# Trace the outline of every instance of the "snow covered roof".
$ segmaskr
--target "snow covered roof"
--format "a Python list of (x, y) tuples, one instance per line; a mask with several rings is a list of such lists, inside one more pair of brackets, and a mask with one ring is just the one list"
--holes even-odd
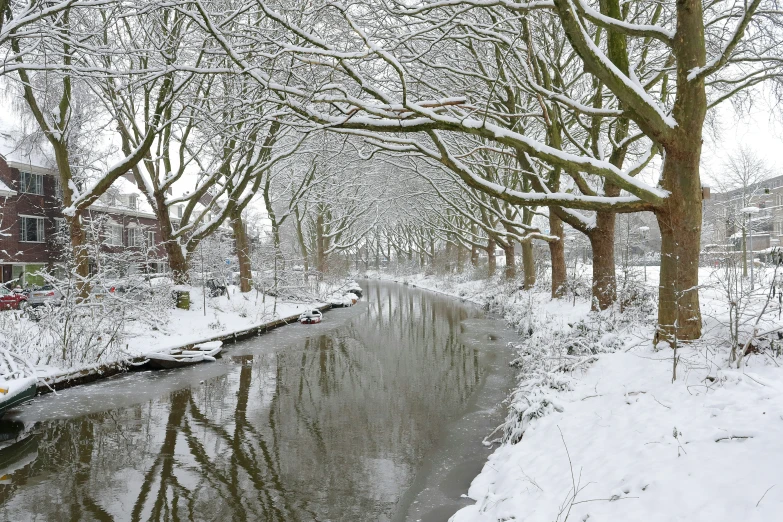
[(124, 177), (120, 177), (112, 185), (92, 206), (92, 208), (103, 210), (110, 210), (114, 212), (143, 217), (154, 217), (154, 211), (141, 191), (135, 183)]
[(0, 196), (11, 196), (16, 195), (16, 192), (14, 191), (5, 184), (4, 184), (2, 180), (0, 180)]
[(3, 129), (0, 132), (0, 154), (10, 166), (35, 172), (54, 173), (55, 162), (52, 156), (40, 146), (36, 144), (27, 144), (20, 140), (16, 132)]

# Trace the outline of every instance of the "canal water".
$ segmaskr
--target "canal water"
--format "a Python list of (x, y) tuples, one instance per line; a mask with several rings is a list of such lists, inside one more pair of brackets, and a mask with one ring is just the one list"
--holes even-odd
[(220, 361), (180, 370), (132, 373), (36, 399), (2, 421), (0, 451), (0, 520), (68, 520), (405, 521), (442, 521), (469, 502), (462, 496), (492, 450), (481, 441), (505, 418), (502, 403), (513, 383), (511, 334), (499, 320), (488, 318), (475, 306), (399, 284), (364, 281), (365, 297), (353, 308), (329, 311), (320, 325), (292, 325), (228, 347)]

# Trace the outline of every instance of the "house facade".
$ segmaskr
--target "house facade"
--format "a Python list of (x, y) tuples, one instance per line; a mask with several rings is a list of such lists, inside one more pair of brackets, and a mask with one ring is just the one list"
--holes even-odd
[[(776, 176), (758, 183), (726, 192), (713, 194), (710, 200), (705, 200), (704, 215), (704, 248), (726, 251), (742, 249), (742, 237), (744, 228), (748, 248), (755, 252), (783, 246), (783, 176)], [(746, 207), (754, 207), (759, 210), (753, 213), (743, 212)]]
[[(24, 284), (40, 284), (42, 279), (34, 274), (42, 268), (54, 270), (67, 251), (67, 243), (62, 240), (68, 235), (62, 212), (62, 198), (58, 175), (55, 170), (0, 156), (0, 283), (19, 279)], [(157, 221), (152, 213), (143, 208), (140, 194), (134, 190), (133, 184), (123, 178), (96, 202), (90, 208), (87, 214), (88, 235), (101, 252), (144, 251), (144, 266), (131, 266), (129, 270), (159, 271), (165, 268), (165, 253), (160, 242), (161, 236)], [(100, 260), (90, 258), (93, 266)]]

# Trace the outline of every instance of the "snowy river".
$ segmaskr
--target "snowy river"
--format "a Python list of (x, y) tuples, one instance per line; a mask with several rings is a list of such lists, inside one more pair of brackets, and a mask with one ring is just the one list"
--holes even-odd
[(501, 404), (513, 383), (511, 333), (501, 321), (486, 317), (477, 307), (435, 294), (392, 283), (364, 281), (365, 297), (353, 308), (329, 311), (320, 325), (292, 325), (228, 347), (220, 361), (183, 370), (133, 373), (36, 399), (1, 424), (6, 437), (22, 429), (22, 440), (0, 451), (0, 520), (70, 520), (443, 521), (469, 500), (461, 498), (491, 451), (481, 442), (505, 416)]

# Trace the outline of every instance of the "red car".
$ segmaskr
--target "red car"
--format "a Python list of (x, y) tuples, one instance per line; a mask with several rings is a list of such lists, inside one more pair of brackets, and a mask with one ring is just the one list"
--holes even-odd
[(22, 293), (12, 291), (3, 286), (0, 286), (0, 310), (7, 310), (12, 309), (23, 310), (27, 305), (28, 297)]

